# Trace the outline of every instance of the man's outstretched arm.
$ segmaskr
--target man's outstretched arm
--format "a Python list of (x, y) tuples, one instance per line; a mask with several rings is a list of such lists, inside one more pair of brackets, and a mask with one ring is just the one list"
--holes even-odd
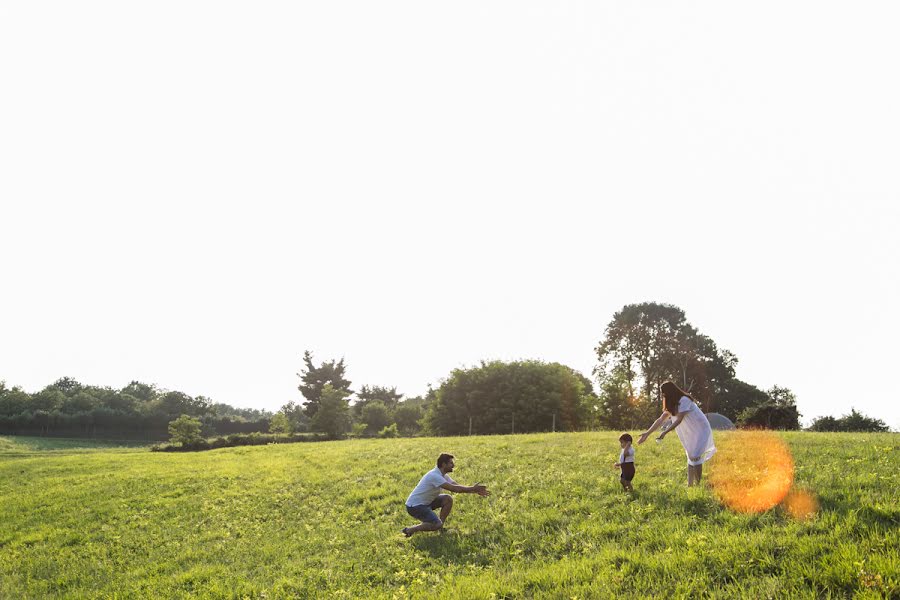
[(441, 485), (440, 487), (449, 491), (457, 493), (474, 493), (483, 496), (488, 496), (490, 493), (485, 486), (478, 483), (472, 486), (463, 486), (456, 483), (449, 483), (449, 482)]

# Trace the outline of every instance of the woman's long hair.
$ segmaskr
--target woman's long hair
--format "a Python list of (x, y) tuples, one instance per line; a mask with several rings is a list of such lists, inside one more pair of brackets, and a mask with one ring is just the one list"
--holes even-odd
[(685, 396), (686, 396), (693, 401), (695, 400), (686, 392), (671, 381), (665, 381), (660, 387), (663, 397), (663, 408), (673, 416), (678, 413), (678, 407), (680, 399)]

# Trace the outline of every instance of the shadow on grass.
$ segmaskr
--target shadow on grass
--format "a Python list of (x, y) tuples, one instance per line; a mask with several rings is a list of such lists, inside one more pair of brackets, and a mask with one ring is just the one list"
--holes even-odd
[(409, 542), (418, 550), (426, 553), (437, 560), (444, 562), (486, 565), (490, 564), (491, 553), (487, 550), (486, 538), (478, 533), (469, 533), (452, 530), (441, 533), (419, 533), (410, 538)]
[(900, 507), (886, 507), (860, 506), (859, 500), (846, 498), (824, 496), (819, 498), (820, 506), (820, 512), (831, 512), (842, 517), (853, 514), (858, 521), (864, 524), (881, 526), (887, 528), (895, 528), (900, 526)]

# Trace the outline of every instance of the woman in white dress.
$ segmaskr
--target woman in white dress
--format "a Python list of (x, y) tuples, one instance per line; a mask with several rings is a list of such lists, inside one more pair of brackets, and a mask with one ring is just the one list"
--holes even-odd
[(702, 475), (702, 466), (716, 451), (713, 440), (712, 431), (709, 421), (691, 397), (670, 380), (661, 385), (660, 390), (663, 396), (663, 412), (648, 430), (642, 433), (638, 440), (638, 444), (642, 444), (650, 434), (659, 428), (667, 419), (671, 419), (671, 425), (662, 431), (657, 440), (661, 440), (670, 432), (675, 429), (687, 456), (688, 486), (699, 483)]

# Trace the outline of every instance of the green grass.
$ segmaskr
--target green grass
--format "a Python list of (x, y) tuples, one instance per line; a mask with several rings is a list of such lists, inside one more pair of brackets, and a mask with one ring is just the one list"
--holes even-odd
[(35, 455), (50, 452), (89, 452), (113, 449), (122, 449), (143, 450), (149, 448), (153, 442), (149, 442), (129, 440), (98, 440), (79, 438), (28, 437), (23, 436), (0, 436), (0, 459), (15, 455)]
[[(634, 497), (624, 496), (611, 465), (618, 456), (617, 433), (601, 433), (348, 441), (232, 448), (199, 453), (156, 453), (119, 448), (59, 452), (27, 440), (22, 451), (16, 438), (0, 438), (0, 598), (300, 598), (425, 597), (468, 598), (703, 597), (744, 598), (900, 597), (900, 434), (785, 434), (797, 464), (797, 483), (817, 494), (822, 510), (806, 522), (793, 521), (780, 507), (760, 515), (738, 515), (720, 505), (708, 488), (685, 488), (684, 455), (676, 439), (638, 447)], [(398, 529), (413, 523), (402, 508), (405, 498), (442, 450), (456, 454), (455, 478), (462, 483), (486, 482), (493, 496), (458, 495), (446, 534), (421, 534), (405, 540)]]

